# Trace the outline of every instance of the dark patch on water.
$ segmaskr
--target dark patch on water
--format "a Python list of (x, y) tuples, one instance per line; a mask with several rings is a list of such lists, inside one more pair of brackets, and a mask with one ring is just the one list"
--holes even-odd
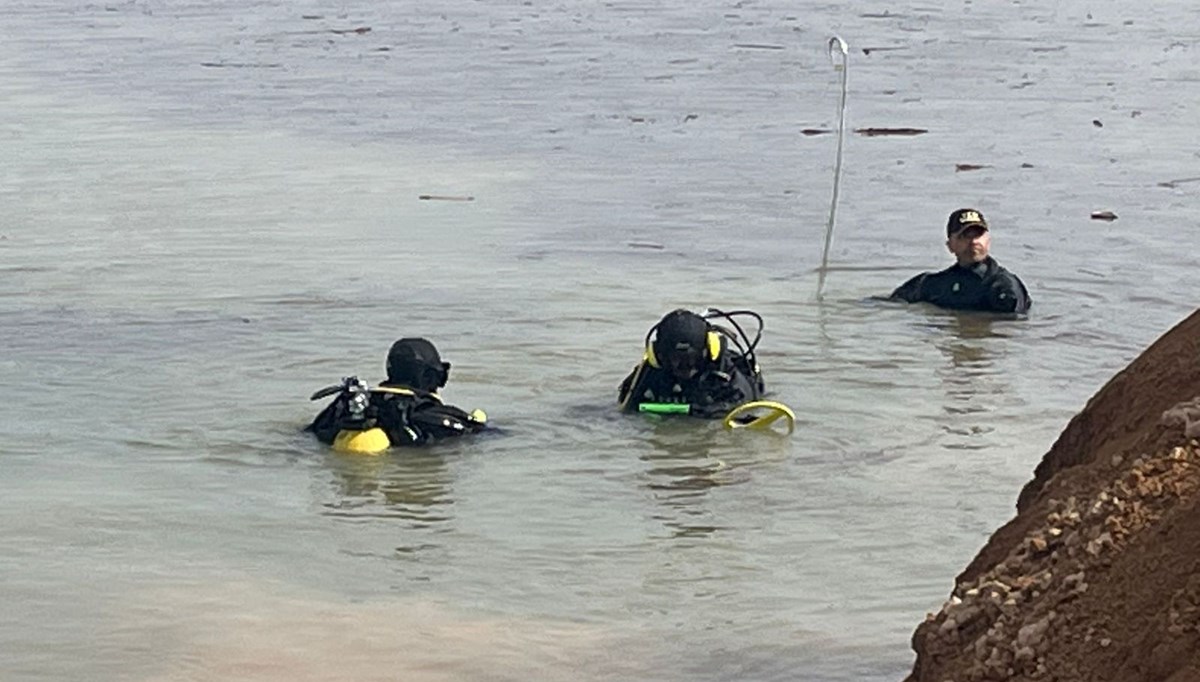
[(746, 49), (773, 50), (783, 50), (784, 46), (780, 45), (766, 44), (736, 44), (732, 47)]
[(470, 202), (475, 200), (475, 196), (465, 195), (435, 195), (423, 194), (418, 196), (418, 199), (424, 201), (438, 201), (461, 202)]
[(228, 62), (201, 62), (200, 66), (207, 68), (220, 68), (255, 69), (259, 68), (264, 69), (273, 69), (282, 68), (282, 63), (250, 63)]
[(640, 249), (661, 250), (665, 249), (665, 246), (661, 244), (652, 242), (628, 242), (627, 246), (633, 249)]
[(1196, 177), (1182, 178), (1158, 183), (1158, 187), (1171, 188), (1175, 188), (1183, 184), (1195, 182), (1200, 182), (1200, 176)]
[(870, 127), (855, 129), (855, 133), (868, 137), (891, 136), (915, 136), (927, 133), (927, 129), (903, 127), (893, 128)]

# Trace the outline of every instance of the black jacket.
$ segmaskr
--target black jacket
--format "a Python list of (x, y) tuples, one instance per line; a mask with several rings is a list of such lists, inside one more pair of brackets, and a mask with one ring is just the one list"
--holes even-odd
[(947, 309), (1021, 313), (1027, 312), (1031, 304), (1028, 292), (1019, 278), (1001, 266), (990, 256), (982, 262), (968, 267), (956, 264), (940, 272), (920, 274), (907, 281), (891, 294), (890, 299), (911, 302), (927, 302)]
[(620, 385), (618, 400), (623, 411), (638, 411), (640, 403), (663, 403), (686, 404), (691, 406), (690, 414), (707, 418), (721, 417), (736, 406), (748, 401), (761, 399), (765, 391), (761, 373), (743, 355), (733, 352), (722, 344), (722, 349), (716, 360), (708, 360), (700, 372), (687, 381), (679, 382), (666, 370), (652, 366), (647, 360), (640, 363)]
[(446, 438), (475, 433), (485, 428), (486, 422), (481, 412), (468, 413), (457, 407), (444, 404), (437, 394), (411, 389), (405, 386), (385, 382), (370, 390), (369, 402), (362, 419), (354, 420), (347, 407), (348, 393), (338, 394), (305, 430), (313, 432), (323, 443), (332, 444), (340, 430), (363, 430), (375, 427), (383, 428), (393, 446), (422, 445)]

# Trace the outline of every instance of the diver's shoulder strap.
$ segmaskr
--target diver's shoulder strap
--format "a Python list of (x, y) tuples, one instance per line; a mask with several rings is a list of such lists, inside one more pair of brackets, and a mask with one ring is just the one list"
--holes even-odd
[(648, 361), (642, 360), (632, 371), (621, 384), (618, 393), (618, 404), (620, 409), (624, 411), (635, 410), (640, 400), (635, 396), (641, 391), (646, 374), (653, 369), (648, 366)]
[(414, 397), (417, 395), (415, 391), (401, 387), (381, 386), (375, 386), (370, 388), (371, 393), (384, 393), (409, 396)]
[(380, 386), (371, 387), (370, 391), (373, 393), (380, 393), (398, 395), (420, 399), (428, 399), (440, 404), (443, 402), (439, 394), (435, 392), (430, 392), (420, 391), (399, 386)]

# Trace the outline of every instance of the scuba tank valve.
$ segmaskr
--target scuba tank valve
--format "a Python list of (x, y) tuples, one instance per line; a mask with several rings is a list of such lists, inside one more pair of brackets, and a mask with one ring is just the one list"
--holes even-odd
[(343, 379), (343, 389), (347, 396), (346, 406), (351, 421), (360, 422), (365, 420), (367, 407), (370, 401), (370, 389), (368, 384), (353, 376)]

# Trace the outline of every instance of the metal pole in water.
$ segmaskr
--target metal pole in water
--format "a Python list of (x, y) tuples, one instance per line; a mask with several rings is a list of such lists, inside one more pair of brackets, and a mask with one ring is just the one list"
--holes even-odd
[[(843, 154), (846, 105), (848, 86), (848, 44), (838, 36), (834, 36), (829, 41), (827, 47), (829, 56), (835, 68), (840, 68), (842, 72), (836, 154), (831, 204), (825, 237), (821, 266), (819, 272), (817, 298), (821, 298), (828, 265), (828, 260), (838, 201)], [(838, 54), (840, 54), (840, 65), (838, 61)]]

